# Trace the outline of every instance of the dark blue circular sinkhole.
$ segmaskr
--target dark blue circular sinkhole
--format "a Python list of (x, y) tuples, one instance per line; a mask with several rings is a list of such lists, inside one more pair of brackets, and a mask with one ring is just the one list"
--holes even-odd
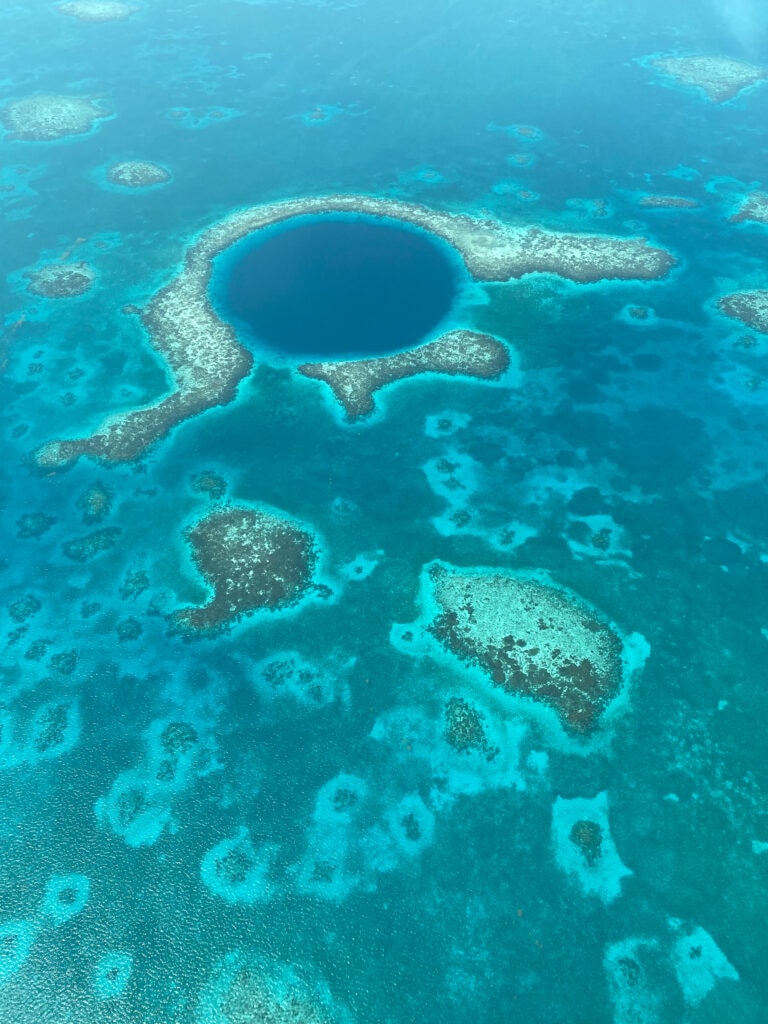
[(458, 258), (444, 244), (431, 239), (428, 234), (387, 220), (339, 216), (306, 218), (270, 231), (259, 232), (233, 247), (217, 265), (212, 292), (220, 315), (236, 327), (240, 340), (249, 347), (266, 348), (291, 358), (317, 359), (378, 356), (412, 347), (420, 342), (443, 320), (454, 302), (459, 284)]

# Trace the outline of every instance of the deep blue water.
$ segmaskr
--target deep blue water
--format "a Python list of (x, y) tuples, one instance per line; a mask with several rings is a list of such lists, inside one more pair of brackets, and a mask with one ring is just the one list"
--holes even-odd
[(449, 314), (457, 288), (456, 258), (449, 259), (425, 233), (360, 218), (320, 218), (273, 232), (268, 239), (243, 242), (223, 258), (212, 286), (221, 317), (236, 323), (245, 342), (294, 358), (314, 358), (380, 355), (411, 347), (421, 341)]
[[(766, 227), (728, 219), (748, 190), (765, 189), (767, 84), (719, 107), (658, 81), (637, 60), (654, 53), (717, 54), (768, 64), (767, 14), (757, 0), (505, 5), (498, 0), (223, 3), (151, 0), (124, 22), (86, 25), (32, 0), (0, 6), (1, 104), (39, 92), (95, 95), (114, 115), (91, 134), (48, 144), (0, 139), (2, 375), (0, 497), (0, 1024), (250, 1024), (260, 1015), (217, 996), (216, 983), (240, 966), (278, 991), (296, 970), (338, 1021), (617, 1024), (764, 1024), (768, 1002), (766, 676), (768, 654), (768, 340), (716, 314), (719, 293), (766, 286)], [(157, 401), (169, 377), (127, 304), (142, 305), (177, 273), (194, 235), (244, 205), (331, 192), (378, 194), (527, 227), (650, 238), (680, 259), (668, 280), (576, 286), (545, 274), (472, 290), (438, 266), (451, 321), (495, 334), (513, 351), (521, 373), (492, 386), (434, 376), (383, 390), (374, 419), (345, 425), (322, 385), (292, 372), (296, 345), (325, 342), (318, 331), (294, 325), (274, 356), (254, 341), (255, 366), (231, 403), (191, 418), (131, 464), (94, 461), (41, 473), (30, 455), (52, 437), (80, 436), (117, 411)], [(390, 641), (393, 624), (415, 621), (420, 573), (433, 560), (506, 572), (544, 572), (650, 643), (651, 654), (599, 749), (577, 753), (530, 714), (477, 694), (471, 675), (439, 658), (409, 656)], [(335, 596), (193, 643), (169, 629), (170, 614), (207, 596), (183, 532), (220, 501), (275, 509), (317, 531)], [(603, 792), (616, 856), (590, 876), (563, 867), (571, 809), (597, 817)], [(24, 272), (71, 256), (96, 268), (96, 287), (79, 299), (46, 301), (29, 294)], [(444, 734), (447, 701), (474, 698), (501, 752), (494, 761), (448, 749)], [(157, 160), (173, 173), (169, 186), (135, 194), (106, 188), (104, 168), (121, 159)], [(245, 828), (262, 870), (248, 890), (227, 889), (208, 867), (241, 837)], [(170, 722), (194, 727), (197, 743), (172, 779), (158, 736)], [(389, 350), (418, 337), (410, 299), (375, 345)], [(648, 210), (637, 202), (647, 192), (694, 198), (696, 210)], [(79, 562), (71, 546), (106, 528), (113, 545)], [(83, 497), (96, 484), (111, 498), (101, 523), (89, 522)], [(329, 315), (371, 314), (358, 293), (339, 302), (322, 292)], [(288, 284), (271, 262), (253, 278), (269, 300)], [(305, 224), (252, 248), (256, 259), (305, 236)], [(268, 666), (277, 654), (295, 666), (290, 684), (273, 687)], [(272, 326), (285, 330), (292, 310), (319, 316), (319, 303), (290, 300)], [(594, 876), (621, 889), (613, 900), (588, 889)], [(222, 477), (218, 499), (200, 489), (201, 473)], [(421, 842), (403, 841), (402, 821), (419, 818)], [(335, 247), (303, 286), (314, 290)], [(640, 304), (656, 314), (636, 321), (625, 310)], [(423, 236), (396, 231), (411, 246)]]

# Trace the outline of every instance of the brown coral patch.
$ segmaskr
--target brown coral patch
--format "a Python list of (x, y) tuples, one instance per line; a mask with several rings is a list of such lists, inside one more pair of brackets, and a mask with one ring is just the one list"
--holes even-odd
[(290, 521), (274, 514), (242, 506), (225, 506), (215, 510), (198, 521), (187, 533), (195, 565), (212, 589), (212, 596), (204, 605), (182, 609), (174, 615), (174, 620), (182, 629), (197, 631), (216, 630), (256, 611), (285, 609), (298, 603), (312, 587), (318, 555), (313, 535)]
[(430, 572), (439, 611), (426, 629), (445, 648), (465, 662), (483, 668), (494, 685), (511, 695), (527, 697), (555, 709), (566, 732), (578, 735), (592, 733), (604, 711), (622, 685), (622, 642), (613, 629), (581, 604), (553, 586), (532, 580), (503, 575), (455, 573), (437, 564)]
[(378, 358), (340, 362), (307, 363), (298, 367), (298, 372), (309, 378), (323, 381), (328, 384), (337, 400), (344, 408), (348, 421), (371, 414), (374, 409), (374, 394), (389, 384), (424, 373), (434, 373), (488, 380), (500, 377), (509, 368), (509, 354), (505, 345), (491, 336), (467, 330), (457, 330), (445, 334), (436, 340), (408, 351)]

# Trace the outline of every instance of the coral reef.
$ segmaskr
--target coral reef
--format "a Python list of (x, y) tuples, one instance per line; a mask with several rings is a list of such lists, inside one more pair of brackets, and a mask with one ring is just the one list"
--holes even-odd
[[(686, 1004), (693, 1007), (698, 1006), (721, 979), (738, 981), (740, 976), (712, 937), (704, 928), (697, 926), (680, 934), (674, 944), (672, 952), (673, 968)], [(675, 930), (681, 931), (681, 922), (673, 918), (670, 923)]]
[(321, 787), (317, 794), (310, 827), (307, 834), (307, 847), (304, 857), (294, 869), (298, 892), (339, 903), (362, 883), (363, 866), (356, 861), (356, 845), (359, 841), (360, 819), (367, 809), (370, 795), (367, 783), (361, 777), (346, 773), (341, 773)]
[(23, 597), (16, 600), (10, 604), (8, 609), (11, 620), (17, 623), (22, 623), (39, 612), (42, 607), (41, 601), (34, 594), (28, 594)]
[(73, 17), (84, 22), (92, 22), (97, 23), (110, 21), (123, 20), (139, 9), (117, 0), (68, 0), (68, 2), (58, 4), (56, 8), (60, 13)]
[(15, 139), (26, 141), (53, 141), (70, 135), (85, 134), (91, 130), (97, 120), (110, 116), (90, 98), (63, 95), (43, 94), (24, 98), (10, 103), (0, 110), (0, 121)]
[(229, 903), (240, 903), (251, 904), (269, 899), (272, 894), (272, 887), (269, 883), (268, 878), (272, 860), (278, 848), (272, 845), (263, 845), (257, 850), (251, 841), (248, 828), (240, 827), (234, 837), (222, 841), (206, 853), (201, 864), (201, 878), (209, 890)]
[(22, 968), (30, 953), (36, 937), (36, 925), (30, 920), (6, 920), (0, 924), (0, 948), (4, 954), (0, 958), (0, 988), (7, 984), (14, 975)]
[(612, 903), (621, 893), (623, 881), (633, 873), (621, 860), (610, 832), (608, 816), (608, 796), (605, 791), (591, 798), (556, 798), (552, 811), (552, 840), (557, 866), (578, 885), (584, 895), (597, 897), (604, 903)]
[(581, 851), (588, 866), (592, 867), (597, 863), (602, 851), (603, 832), (601, 827), (597, 822), (585, 819), (580, 819), (573, 824), (569, 836), (570, 841)]
[(134, 848), (153, 845), (171, 821), (171, 807), (168, 790), (168, 780), (156, 777), (141, 769), (130, 769), (121, 773), (114, 782), (107, 796), (98, 800), (95, 807), (97, 818), (125, 841), (127, 845)]
[(747, 221), (764, 224), (768, 224), (768, 193), (760, 191), (754, 191), (747, 195), (738, 211), (729, 218), (732, 223), (739, 223)]
[(67, 721), (67, 710), (65, 705), (52, 705), (37, 715), (36, 727), (31, 738), (31, 744), (37, 754), (44, 754), (61, 745), (66, 727)]
[(622, 687), (622, 641), (615, 631), (590, 607), (553, 585), (528, 578), (487, 571), (459, 570), (434, 562), (427, 571), (436, 613), (426, 630), (447, 650), (466, 663), (481, 667), (498, 687), (511, 694), (528, 697), (555, 709), (566, 732), (586, 735), (595, 728), (602, 713)]
[(40, 537), (50, 529), (57, 522), (57, 518), (38, 511), (37, 513), (24, 513), (17, 522), (17, 537), (20, 539), (36, 539)]
[(671, 254), (638, 238), (551, 233), (538, 228), (514, 229), (498, 221), (436, 211), (414, 204), (369, 196), (339, 195), (289, 200), (243, 209), (202, 232), (187, 249), (182, 271), (138, 312), (157, 355), (167, 363), (172, 389), (152, 404), (108, 417), (88, 437), (50, 441), (34, 454), (41, 468), (66, 464), (84, 455), (114, 461), (131, 461), (181, 422), (214, 406), (227, 404), (234, 398), (238, 384), (251, 371), (253, 357), (239, 344), (234, 328), (218, 319), (207, 294), (214, 258), (247, 235), (295, 217), (345, 213), (400, 220), (438, 236), (458, 251), (470, 274), (477, 280), (502, 282), (536, 272), (549, 272), (582, 284), (609, 279), (654, 280), (665, 277), (676, 261)]
[(742, 323), (759, 332), (768, 333), (768, 290), (753, 290), (736, 292), (720, 297), (717, 302), (718, 309), (725, 315)]
[(87, 903), (90, 891), (90, 881), (86, 876), (76, 874), (61, 876), (55, 875), (48, 882), (42, 906), (42, 914), (51, 921), (54, 927), (59, 927), (81, 912)]
[(704, 92), (708, 100), (714, 103), (722, 103), (731, 100), (744, 89), (763, 81), (768, 77), (766, 69), (741, 61), (729, 58), (714, 56), (686, 56), (684, 57), (663, 57), (650, 60), (649, 65), (669, 76), (682, 85), (696, 87)]
[(192, 480), (191, 485), (194, 492), (205, 495), (214, 500), (219, 500), (225, 495), (227, 488), (227, 483), (221, 476), (213, 471), (204, 471), (195, 475)]
[(411, 350), (380, 358), (303, 364), (298, 367), (298, 372), (308, 378), (321, 380), (328, 384), (334, 395), (345, 411), (348, 421), (369, 415), (374, 409), (374, 393), (389, 384), (423, 373), (435, 373), (466, 376), (486, 380), (500, 377), (509, 368), (509, 354), (505, 345), (491, 336), (467, 330), (456, 330), (445, 334), (436, 340)]
[(78, 652), (74, 649), (70, 649), (58, 653), (51, 658), (50, 665), (51, 669), (64, 675), (71, 675), (77, 666), (78, 658)]
[(638, 201), (638, 205), (642, 207), (654, 209), (687, 209), (699, 207), (699, 203), (695, 200), (690, 198), (672, 195), (645, 194)]
[(122, 995), (131, 977), (133, 965), (133, 960), (129, 953), (115, 951), (107, 954), (97, 963), (93, 978), (93, 986), (98, 999), (103, 1000), (117, 998)]
[(32, 716), (27, 731), (26, 740), (23, 747), (18, 754), (17, 762), (34, 764), (40, 761), (55, 758), (70, 751), (78, 741), (80, 733), (80, 714), (76, 701), (57, 701), (40, 705)]
[(25, 276), (29, 279), (28, 289), (31, 294), (46, 298), (65, 298), (74, 297), (85, 293), (91, 288), (95, 279), (95, 272), (86, 262), (81, 262), (49, 264), (37, 270), (26, 272)]
[(99, 554), (113, 547), (122, 531), (120, 527), (106, 527), (79, 538), (73, 539), (64, 543), (61, 548), (66, 557), (78, 562), (85, 562), (91, 560)]
[(118, 589), (118, 596), (123, 600), (136, 600), (149, 586), (149, 579), (146, 573), (142, 570), (136, 570), (127, 572), (123, 585)]
[(456, 751), (464, 753), (474, 750), (480, 752), (490, 761), (499, 753), (498, 748), (491, 746), (488, 741), (483, 723), (485, 715), (467, 701), (459, 697), (451, 697), (445, 705), (445, 738)]
[(630, 306), (627, 310), (627, 314), (631, 319), (639, 321), (647, 321), (649, 317), (649, 309), (645, 306)]
[(334, 1002), (327, 985), (321, 979), (304, 980), (293, 966), (255, 955), (249, 957), (239, 950), (229, 954), (216, 964), (206, 985), (199, 997), (195, 1021), (199, 1024), (253, 1024), (257, 1021), (272, 1024), (351, 1024), (351, 1019), (345, 1008)]
[(206, 515), (186, 532), (196, 566), (213, 590), (211, 599), (204, 605), (180, 610), (173, 618), (185, 630), (205, 631), (218, 629), (256, 611), (284, 609), (296, 605), (311, 589), (318, 558), (316, 540), (312, 533), (290, 520), (275, 513), (240, 505), (220, 507)]
[(121, 162), (113, 165), (107, 170), (107, 179), (110, 184), (131, 189), (146, 188), (165, 184), (171, 180), (171, 173), (163, 166), (147, 161), (134, 161)]
[(129, 617), (118, 622), (115, 628), (115, 632), (119, 643), (124, 643), (131, 642), (138, 639), (143, 634), (143, 628), (140, 622), (134, 617)]
[(354, 658), (338, 663), (334, 661), (326, 667), (308, 661), (295, 651), (282, 651), (270, 656), (254, 666), (252, 677), (256, 689), (265, 699), (290, 698), (303, 706), (316, 708), (323, 707), (337, 700), (347, 703), (349, 699), (349, 691), (345, 677), (349, 669), (354, 663)]
[(139, 764), (120, 773), (114, 781), (108, 793), (97, 801), (94, 808), (97, 818), (103, 826), (108, 827), (130, 847), (135, 848), (153, 845), (172, 822), (173, 801), (196, 779), (213, 769), (214, 757), (205, 733), (206, 721), (195, 720), (194, 724), (184, 719), (158, 719), (148, 729), (146, 753)]
[(113, 501), (113, 494), (101, 483), (97, 481), (84, 489), (77, 499), (76, 506), (82, 513), (83, 522), (88, 525), (97, 524), (110, 513)]

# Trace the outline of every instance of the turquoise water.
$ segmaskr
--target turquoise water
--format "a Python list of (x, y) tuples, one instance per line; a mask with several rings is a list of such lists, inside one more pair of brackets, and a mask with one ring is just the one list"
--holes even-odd
[[(716, 105), (639, 63), (652, 54), (711, 54), (768, 64), (765, 13), (756, 5), (566, 3), (298, 2), (198, 4), (145, 0), (125, 21), (86, 23), (33, 0), (0, 9), (1, 106), (38, 93), (93, 97), (105, 114), (88, 133), (42, 142), (0, 137), (3, 401), (0, 772), (0, 1024), (250, 1024), (254, 1021), (568, 1021), (574, 1024), (761, 1024), (768, 1004), (766, 742), (768, 336), (718, 314), (718, 295), (765, 286), (766, 225), (730, 220), (749, 192), (768, 188), (763, 169), (768, 84)], [(245, 205), (344, 192), (381, 196), (523, 228), (647, 238), (679, 260), (665, 280), (579, 284), (539, 272), (502, 284), (461, 281), (447, 324), (488, 333), (508, 345), (513, 368), (497, 382), (427, 374), (381, 389), (374, 416), (345, 423), (327, 386), (260, 352), (232, 401), (189, 418), (134, 460), (40, 467), (33, 456), (51, 438), (83, 437), (110, 415), (154, 402), (169, 389), (169, 372), (128, 305), (142, 307), (175, 276), (197, 234)], [(479, 663), (456, 659), (434, 638), (429, 567), (435, 563), (542, 584), (613, 626), (635, 663), (590, 739), (568, 733), (545, 704), (504, 696)], [(292, 607), (254, 614), (209, 636), (180, 633), (173, 614), (208, 600), (187, 531), (224, 503), (262, 510), (312, 531), (317, 546), (316, 591)], [(27, 273), (72, 260), (94, 268), (94, 286), (75, 298), (31, 295)], [(108, 168), (129, 159), (165, 166), (172, 180), (145, 190), (109, 184)], [(692, 209), (644, 207), (648, 194), (695, 200)]]

